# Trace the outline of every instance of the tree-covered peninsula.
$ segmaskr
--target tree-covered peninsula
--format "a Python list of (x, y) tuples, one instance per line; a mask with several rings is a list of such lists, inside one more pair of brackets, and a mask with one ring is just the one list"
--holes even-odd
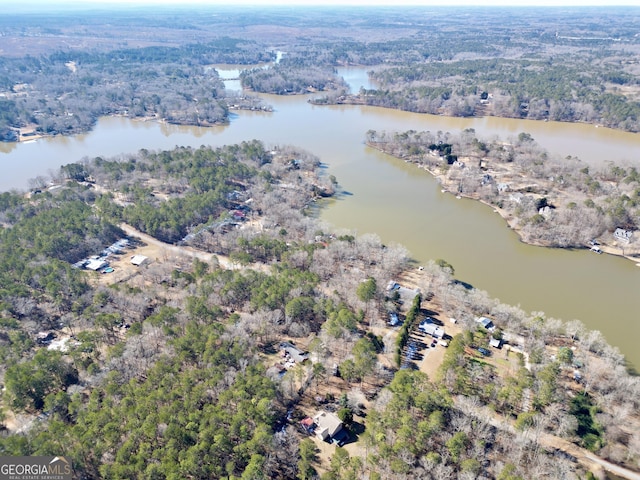
[[(573, 122), (584, 122), (635, 132), (640, 130), (639, 86), (637, 78), (640, 55), (636, 24), (637, 8), (598, 9), (492, 8), (422, 8), (372, 9), (312, 7), (299, 10), (202, 7), (196, 11), (166, 7), (149, 16), (125, 9), (107, 13), (83, 10), (38, 16), (10, 13), (0, 20), (0, 138), (6, 141), (27, 140), (36, 135), (72, 134), (89, 130), (101, 115), (118, 115), (192, 125), (209, 125), (228, 121), (230, 109), (268, 110), (270, 106), (248, 92), (283, 94), (317, 93), (314, 103), (349, 103), (373, 105), (417, 112), (455, 116), (495, 116)], [(350, 93), (335, 67), (353, 65), (368, 67), (374, 88)], [(243, 68), (239, 76), (245, 92), (226, 91), (214, 65), (233, 64)]]

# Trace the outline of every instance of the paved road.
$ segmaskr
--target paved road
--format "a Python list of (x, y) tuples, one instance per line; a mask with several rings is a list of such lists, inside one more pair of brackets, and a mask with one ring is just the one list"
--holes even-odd
[[(625, 479), (632, 480), (640, 480), (640, 473), (612, 463), (601, 458), (587, 450), (559, 437), (546, 433), (542, 433), (537, 437), (537, 442), (548, 450), (559, 450), (566, 453), (587, 469), (595, 473), (599, 471), (605, 470)], [(483, 406), (473, 407), (473, 415), (499, 429), (505, 430), (515, 434), (517, 433), (512, 422), (508, 421), (503, 417)], [(462, 406), (463, 410), (468, 411), (469, 406)]]

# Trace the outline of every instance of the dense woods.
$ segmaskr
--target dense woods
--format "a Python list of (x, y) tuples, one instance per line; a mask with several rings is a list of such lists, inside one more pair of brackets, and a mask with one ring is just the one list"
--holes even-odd
[(209, 125), (227, 121), (229, 104), (255, 106), (260, 102), (224, 92), (224, 85), (210, 64), (227, 62), (254, 63), (269, 60), (276, 55), (230, 39), (220, 39), (208, 44), (198, 44), (179, 47), (150, 47), (135, 49), (124, 49), (101, 53), (79, 52), (58, 52), (37, 57), (11, 58), (0, 57), (0, 91), (4, 92), (0, 128), (7, 140), (16, 139), (11, 129), (35, 126), (37, 133), (50, 135), (78, 133), (90, 129), (98, 117), (106, 115), (126, 115), (133, 118), (152, 118), (178, 124)]
[[(81, 49), (63, 40), (71, 35), (88, 36), (72, 25), (79, 20), (61, 13), (52, 17), (46, 28), (34, 18), (11, 14), (6, 18), (4, 43), (16, 38), (25, 45), (5, 44), (0, 61), (0, 137), (7, 142), (17, 139), (18, 128), (48, 135), (76, 133), (90, 129), (99, 116), (117, 114), (140, 118), (153, 118), (179, 124), (208, 125), (228, 120), (228, 108), (269, 108), (258, 99), (227, 92), (211, 64), (233, 64), (249, 66), (241, 74), (242, 86), (251, 91), (280, 94), (326, 92), (314, 100), (319, 103), (362, 103), (419, 112), (457, 116), (495, 116), (591, 123), (631, 131), (640, 131), (640, 86), (637, 81), (639, 54), (633, 9), (583, 9), (578, 16), (570, 8), (551, 12), (543, 9), (510, 10), (507, 15), (500, 9), (401, 9), (381, 12), (342, 8), (338, 14), (319, 8), (309, 8), (303, 16), (276, 10), (228, 11), (205, 10), (200, 19), (181, 11), (167, 11), (147, 20), (121, 13), (112, 13), (122, 24), (110, 27), (124, 37), (118, 45), (107, 40), (113, 33), (92, 13), (80, 13), (84, 22), (95, 30), (84, 41), (97, 43), (90, 49)], [(337, 65), (369, 65), (376, 89), (347, 94), (345, 82), (335, 74)], [(45, 49), (31, 38), (47, 37), (52, 47)], [(276, 51), (285, 52), (279, 60)]]
[(610, 64), (594, 67), (590, 58), (580, 61), (572, 54), (554, 55), (552, 59), (519, 60), (503, 59), (462, 60), (451, 62), (431, 62), (425, 65), (414, 65), (388, 68), (374, 72), (371, 77), (379, 86), (374, 90), (361, 92), (361, 99), (368, 104), (397, 108), (416, 112), (457, 116), (470, 116), (490, 114), (495, 116), (544, 120), (594, 123), (637, 132), (640, 107), (635, 95), (627, 96), (621, 93), (622, 84), (637, 91), (638, 86), (634, 76), (625, 72), (622, 65), (614, 67)]
[[(552, 434), (562, 449), (581, 446), (618, 463), (636, 466), (639, 456), (637, 432), (627, 430), (638, 407), (638, 382), (627, 374), (622, 356), (596, 332), (501, 304), (454, 278), (454, 268), (443, 259), (426, 265), (413, 284), (423, 293), (406, 302), (384, 286), (407, 271), (410, 261), (403, 247), (383, 245), (375, 236), (333, 232), (309, 215), (313, 199), (337, 187), (318, 170), (317, 158), (288, 146), (268, 147), (256, 141), (215, 149), (206, 147), (158, 152), (144, 150), (120, 159), (94, 158), (60, 168), (60, 187), (29, 195), (2, 193), (3, 282), (0, 351), (4, 363), (2, 404), (5, 430), (0, 438), (0, 452), (6, 455), (63, 455), (71, 461), (77, 478), (444, 478), (528, 478), (535, 477), (576, 478), (585, 471), (568, 456), (560, 457), (543, 434)], [(90, 272), (77, 267), (77, 258), (97, 253), (124, 235), (120, 227), (137, 218), (137, 228), (165, 239), (168, 250), (127, 274)], [(430, 375), (419, 371), (416, 357), (407, 353), (410, 346), (426, 341), (415, 328), (426, 316), (458, 318), (462, 332), (451, 339), (438, 371)], [(363, 449), (358, 455), (349, 446), (332, 448), (328, 460), (318, 459), (318, 445), (297, 427), (297, 420), (321, 408), (334, 409), (350, 430), (349, 440)], [(278, 349), (283, 340), (306, 346), (311, 359), (283, 369)], [(503, 368), (476, 352), (493, 338), (502, 338), (512, 349)], [(501, 329), (491, 334), (476, 325), (478, 315), (490, 315)], [(129, 253), (119, 252), (111, 258), (116, 269), (124, 269)], [(400, 330), (386, 326), (390, 312), (403, 318)], [(54, 349), (49, 335), (66, 344)], [(579, 367), (580, 384), (570, 376)], [(132, 254), (142, 247), (132, 238)]]
[[(416, 268), (403, 246), (383, 244), (377, 236), (334, 230), (315, 218), (323, 200), (341, 188), (312, 154), (287, 145), (266, 145), (256, 140), (235, 145), (138, 152), (114, 158), (86, 158), (63, 166), (49, 184), (35, 181), (31, 192), (0, 193), (0, 455), (64, 455), (72, 464), (75, 478), (268, 479), (591, 478), (600, 458), (635, 471), (640, 470), (640, 384), (617, 349), (577, 320), (566, 322), (504, 304), (455, 277), (455, 268), (442, 258)], [(178, 10), (146, 17), (116, 13), (109, 27), (96, 13), (81, 18), (93, 31), (77, 30), (78, 17), (61, 12), (44, 25), (40, 16), (3, 15), (0, 66), (0, 134), (13, 141), (18, 128), (31, 127), (44, 134), (67, 134), (89, 129), (99, 115), (116, 114), (203, 125), (226, 121), (230, 103), (256, 106), (258, 99), (228, 96), (211, 63), (266, 64), (243, 72), (242, 83), (254, 91), (287, 94), (327, 91), (318, 103), (354, 102), (451, 115), (496, 115), (599, 123), (633, 131), (638, 130), (637, 36), (633, 9), (576, 11), (447, 9), (361, 10), (345, 8), (332, 15), (313, 7), (300, 14), (282, 10), (205, 10), (206, 16)], [(500, 209), (527, 242), (574, 247), (638, 225), (640, 186), (636, 168), (611, 165), (601, 171), (587, 168), (577, 159), (553, 159), (525, 132), (512, 139), (482, 139), (469, 129), (458, 134), (422, 132), (367, 132), (367, 144), (433, 171), (453, 193), (478, 198)], [(300, 423), (320, 411), (334, 412), (347, 433), (343, 446), (321, 441)], [(379, 88), (347, 96), (335, 66), (368, 65)], [(425, 321), (451, 332), (440, 343), (419, 328)], [(11, 39), (23, 38), (25, 45), (5, 49)], [(29, 38), (49, 39), (45, 49)], [(277, 49), (286, 55), (275, 63)]]

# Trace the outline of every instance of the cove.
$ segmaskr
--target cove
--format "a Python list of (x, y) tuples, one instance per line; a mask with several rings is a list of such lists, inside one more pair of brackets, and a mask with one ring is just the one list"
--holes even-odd
[[(479, 136), (507, 138), (526, 132), (553, 154), (577, 156), (590, 165), (611, 161), (632, 164), (640, 156), (640, 136), (592, 126), (491, 118), (454, 118), (416, 114), (374, 107), (310, 105), (307, 96), (283, 97), (264, 95), (265, 100), (275, 108), (271, 113), (242, 112), (233, 116), (229, 125), (206, 128), (178, 126), (113, 117), (101, 119), (93, 131), (83, 135), (42, 139), (30, 144), (0, 144), (0, 190), (26, 189), (28, 179), (86, 157), (111, 157), (146, 149), (153, 150), (168, 149), (178, 146), (222, 145), (257, 139), (268, 145), (295, 145), (317, 155), (349, 195), (330, 201), (320, 214), (322, 220), (357, 234), (376, 233), (387, 243), (398, 243), (406, 246), (419, 263), (442, 257), (455, 267), (456, 277), (486, 291), (503, 302), (520, 306), (526, 311), (540, 311), (563, 320), (580, 319), (588, 328), (602, 331), (610, 343), (620, 348), (631, 363), (640, 366), (640, 353), (636, 347), (640, 334), (640, 295), (640, 269), (627, 260), (588, 252), (549, 249), (524, 245), (492, 209), (476, 202), (441, 193), (439, 185), (427, 172), (367, 147), (364, 143), (367, 130), (390, 131), (420, 130), (457, 132), (466, 128), (474, 128)], [(350, 73), (357, 82), (358, 71)]]

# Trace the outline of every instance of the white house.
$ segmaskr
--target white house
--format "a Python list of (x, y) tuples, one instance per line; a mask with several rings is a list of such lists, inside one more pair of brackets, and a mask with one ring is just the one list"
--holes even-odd
[(426, 334), (430, 335), (435, 338), (442, 338), (445, 333), (443, 328), (435, 324), (424, 321), (419, 325), (419, 329), (423, 331)]
[(633, 232), (629, 230), (626, 230), (621, 228), (617, 228), (614, 233), (614, 237), (618, 240), (620, 240), (626, 243), (629, 243), (631, 239)]
[(496, 330), (495, 329), (495, 327), (491, 319), (490, 319), (486, 317), (478, 317), (477, 319), (476, 317), (476, 322), (480, 324), (481, 326), (490, 331)]
[(108, 266), (108, 264), (104, 259), (98, 258), (96, 259), (90, 259), (85, 266), (88, 269), (93, 271), (97, 271), (104, 267)]
[(329, 440), (337, 436), (343, 427), (343, 423), (335, 414), (328, 412), (318, 412), (313, 418), (314, 423), (316, 424), (315, 432), (316, 436), (322, 440)]

